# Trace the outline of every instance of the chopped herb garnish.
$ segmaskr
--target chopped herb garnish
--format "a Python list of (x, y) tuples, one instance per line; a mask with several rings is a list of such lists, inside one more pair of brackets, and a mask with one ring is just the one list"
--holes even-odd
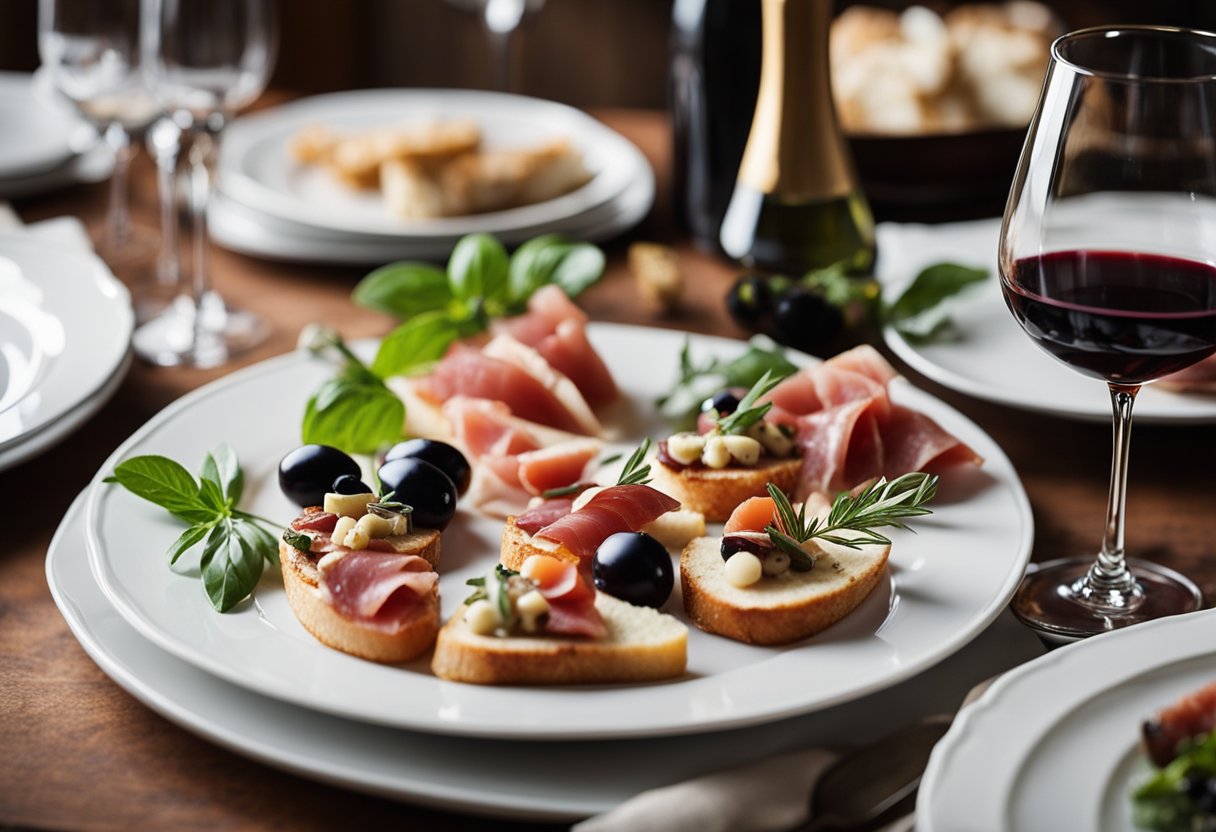
[(479, 600), (488, 600), (497, 607), (502, 621), (506, 622), (511, 620), (511, 603), (508, 587), (509, 579), (520, 574), (519, 572), (511, 570), (501, 564), (496, 564), (494, 571), (482, 577), (473, 578), (466, 581), (466, 585), (477, 588), (463, 603), (467, 605)]
[(310, 553), (313, 540), (311, 536), (305, 533), (295, 531), (289, 527), (285, 529), (282, 535), (282, 539), (287, 543), (300, 552), (306, 554)]
[(577, 483), (570, 485), (556, 488), (548, 489), (542, 492), (541, 497), (546, 500), (556, 498), (573, 495), (581, 492), (586, 487), (581, 483)]
[[(931, 513), (924, 505), (935, 497), (938, 477), (919, 472), (903, 475), (889, 482), (884, 477), (855, 496), (844, 493), (837, 496), (827, 517), (806, 519), (805, 504), (796, 512), (786, 495), (769, 482), (767, 489), (775, 504), (777, 512), (777, 523), (769, 525), (765, 530), (774, 543), (791, 556), (791, 567), (809, 569), (814, 565), (814, 560), (802, 550), (802, 544), (813, 538), (854, 549), (867, 544), (889, 545), (891, 540), (873, 529), (884, 527), (907, 529), (904, 519)], [(844, 531), (858, 532), (858, 535), (844, 536), (837, 533)], [(801, 561), (796, 552), (806, 559)]]

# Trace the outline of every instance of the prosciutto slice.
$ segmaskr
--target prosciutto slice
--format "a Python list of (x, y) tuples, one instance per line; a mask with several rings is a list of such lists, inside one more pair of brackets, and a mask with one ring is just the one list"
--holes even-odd
[(890, 478), (914, 471), (937, 471), (954, 464), (982, 464), (983, 460), (974, 450), (947, 432), (928, 416), (908, 408), (896, 405), (892, 409), (891, 415), (883, 425), (885, 448), (884, 473)]
[(575, 495), (546, 499), (537, 506), (529, 508), (515, 518), (515, 524), (526, 533), (532, 535), (565, 516), (572, 513)]
[(444, 403), (443, 412), (452, 428), (453, 436), (472, 458), (477, 459), (488, 454), (501, 455), (513, 455), (540, 448), (542, 444), (533, 432), (514, 418), (510, 408), (502, 402), (458, 396)]
[(561, 288), (552, 283), (535, 291), (528, 301), (528, 310), (524, 314), (493, 321), (490, 330), (495, 334), (504, 333), (530, 346), (536, 345), (547, 336), (553, 333), (562, 322), (569, 321), (585, 324), (588, 319), (586, 313), (573, 303)]
[(489, 356), (471, 347), (455, 344), (429, 375), (417, 380), (416, 391), (438, 405), (458, 395), (502, 402), (514, 414), (526, 420), (577, 433), (585, 432), (579, 421), (547, 386), (514, 363)]
[(418, 556), (389, 554), (367, 550), (344, 550), (322, 558), (317, 564), (321, 576), (320, 589), (324, 598), (344, 617), (360, 620), (388, 631), (398, 629), (415, 614), (425, 608), (424, 602), (437, 591), (438, 577), (427, 560)]
[(643, 485), (619, 485), (607, 488), (595, 495), (579, 510), (565, 516), (536, 532), (536, 536), (562, 544), (587, 565), (600, 544), (612, 534), (628, 531), (637, 531), (661, 515), (679, 508), (679, 502), (649, 486)]

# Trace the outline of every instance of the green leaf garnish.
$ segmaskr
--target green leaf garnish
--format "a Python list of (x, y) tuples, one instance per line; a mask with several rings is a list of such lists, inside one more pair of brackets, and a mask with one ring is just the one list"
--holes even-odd
[(282, 539), (291, 546), (301, 553), (307, 554), (311, 552), (312, 537), (304, 532), (298, 532), (288, 527), (282, 532)]
[(178, 463), (163, 456), (147, 455), (124, 460), (105, 481), (121, 485), (132, 493), (159, 506), (190, 525), (166, 550), (170, 565), (174, 565), (184, 553), (202, 544), (200, 564), (204, 589), (213, 607), (221, 612), (226, 612), (250, 594), (260, 577), (266, 560), (277, 564), (278, 550), (274, 536), (260, 524), (269, 522), (234, 509), (243, 487), (243, 473), (231, 446), (221, 445), (206, 456), (198, 482)]
[(651, 446), (650, 438), (645, 438), (642, 443), (627, 460), (618, 478), (617, 485), (645, 485), (651, 481), (651, 469), (649, 464), (643, 464)]
[(796, 372), (797, 367), (787, 359), (780, 349), (767, 347), (762, 339), (755, 338), (744, 353), (731, 360), (711, 359), (699, 365), (692, 360), (690, 352), (690, 341), (686, 338), (680, 353), (680, 375), (671, 391), (656, 401), (663, 414), (683, 425), (691, 425), (706, 398), (724, 387), (752, 387), (766, 372), (778, 380)]
[(447, 274), (442, 270), (427, 264), (411, 262), (397, 262), (377, 269), (362, 279), (352, 292), (353, 302), (370, 309), (386, 313), (402, 319), (407, 319), (417, 314), (446, 307), (453, 298), (452, 289)]
[(938, 263), (922, 270), (907, 289), (885, 311), (886, 320), (902, 334), (917, 343), (945, 340), (958, 337), (958, 331), (951, 320), (944, 302), (971, 286), (987, 279), (989, 275), (988, 269), (968, 267), (953, 263)]
[[(797, 548), (808, 540), (816, 539), (854, 549), (870, 544), (889, 545), (891, 541), (873, 529), (884, 527), (907, 529), (904, 519), (930, 514), (931, 510), (923, 506), (935, 497), (938, 477), (921, 472), (916, 472), (903, 475), (889, 482), (883, 477), (854, 497), (844, 492), (836, 497), (827, 518), (812, 517), (808, 521), (805, 515), (805, 504), (796, 514), (786, 495), (769, 482), (766, 488), (776, 507), (778, 523), (769, 525), (766, 530), (774, 544), (793, 555), (789, 548), (791, 544)], [(853, 535), (840, 535), (842, 531), (858, 532)]]
[(1216, 732), (1192, 739), (1176, 758), (1137, 787), (1132, 794), (1134, 823), (1139, 828), (1167, 832), (1200, 828), (1205, 814), (1187, 793), (1188, 781), (1194, 778), (1204, 781), (1216, 776)]
[(448, 263), (447, 270), (453, 297), (459, 300), (468, 300), (476, 298), (506, 301), (508, 289), (508, 255), (500, 242), (489, 234), (479, 233), (466, 236), (459, 240), (453, 250)]
[(349, 382), (340, 378), (327, 381), (307, 403), (301, 430), (301, 441), (306, 444), (327, 444), (355, 454), (373, 454), (382, 446), (395, 443), (403, 437), (405, 413), (404, 403), (381, 382), (363, 384)]
[(734, 412), (725, 416), (719, 415), (715, 419), (718, 432), (725, 435), (740, 434), (762, 419), (772, 407), (772, 402), (757, 404), (758, 399), (766, 394), (781, 381), (781, 377), (774, 377), (770, 371), (766, 371), (742, 399)]
[(426, 371), (444, 355), (450, 345), (460, 337), (462, 329), (448, 311), (434, 310), (416, 315), (390, 332), (382, 341), (370, 369), (380, 379), (398, 375), (411, 375)]
[(475, 591), (465, 599), (464, 604), (468, 605), (479, 600), (488, 600), (498, 608), (501, 622), (509, 622), (511, 618), (511, 602), (508, 590), (509, 579), (519, 574), (519, 572), (511, 570), (500, 563), (495, 565), (494, 571), (485, 576), (468, 579), (466, 585), (475, 587)]
[(543, 491), (541, 495), (542, 499), (552, 499), (571, 495), (579, 493), (584, 489), (584, 485), (575, 483), (567, 486), (554, 488)]

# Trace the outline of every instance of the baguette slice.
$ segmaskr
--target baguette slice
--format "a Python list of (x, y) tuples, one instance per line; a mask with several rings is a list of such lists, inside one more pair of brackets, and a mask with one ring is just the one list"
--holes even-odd
[(473, 634), (464, 620), (463, 609), (457, 612), (439, 632), (431, 668), (439, 678), (477, 684), (525, 685), (648, 682), (682, 676), (687, 664), (687, 628), (675, 618), (648, 607), (637, 607), (600, 592), (595, 603), (608, 629), (605, 638), (596, 640), (537, 636), (499, 637)]
[(883, 574), (890, 546), (866, 545), (857, 550), (826, 544), (813, 569), (808, 572), (790, 571), (775, 577), (764, 577), (757, 583), (745, 588), (736, 587), (726, 580), (719, 538), (701, 537), (689, 544), (681, 555), (680, 576), (685, 609), (691, 621), (703, 630), (750, 644), (773, 645), (794, 642), (818, 633), (848, 615), (874, 590)]
[[(280, 545), (280, 564), (288, 603), (303, 626), (323, 644), (346, 653), (376, 662), (395, 663), (410, 661), (425, 653), (434, 642), (439, 626), (439, 606), (437, 589), (425, 603), (425, 608), (395, 631), (387, 631), (343, 616), (324, 599), (320, 590), (320, 572), (314, 560), (283, 541)], [(402, 554), (412, 554), (425, 558), (433, 567), (439, 562), (440, 532), (432, 530), (421, 530), (400, 538)]]
[[(517, 571), (521, 568), (524, 561), (531, 555), (543, 555), (578, 564), (579, 560), (577, 555), (561, 544), (541, 538), (536, 538), (517, 526), (515, 516), (507, 517), (500, 543), (500, 562), (508, 568)], [(692, 539), (705, 533), (705, 521), (703, 515), (683, 508), (665, 514), (643, 527), (642, 531), (652, 536), (668, 549), (681, 549)]]
[(796, 490), (801, 464), (800, 458), (778, 459), (764, 457), (758, 465), (746, 467), (739, 466), (716, 469), (696, 467), (676, 470), (655, 458), (651, 460), (652, 486), (679, 501), (684, 508), (702, 513), (708, 522), (721, 522), (727, 520), (736, 507), (750, 497), (767, 496), (766, 483), (771, 482), (784, 493), (791, 494)]

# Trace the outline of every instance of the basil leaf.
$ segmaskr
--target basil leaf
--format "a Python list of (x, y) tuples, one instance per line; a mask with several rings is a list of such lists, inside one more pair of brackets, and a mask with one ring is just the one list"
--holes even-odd
[(243, 494), (243, 475), (236, 452), (228, 443), (222, 443), (205, 457), (200, 477), (205, 480), (209, 479), (221, 487), (223, 494), (235, 505)]
[(207, 506), (200, 497), (198, 484), (187, 470), (177, 462), (162, 456), (149, 455), (131, 458), (120, 463), (115, 467), (113, 476), (116, 481), (132, 493), (165, 509), (175, 516), (190, 523), (204, 522), (215, 517), (215, 511)]
[(443, 308), (453, 299), (452, 286), (445, 272), (433, 266), (422, 263), (404, 261), (387, 265), (375, 270), (362, 279), (353, 291), (352, 298), (358, 305), (405, 319), (420, 313)]
[(783, 353), (777, 350), (768, 350), (751, 344), (748, 349), (736, 359), (720, 365), (715, 369), (725, 378), (726, 387), (753, 387), (767, 371), (774, 379), (781, 379), (796, 372), (797, 367), (785, 357)]
[(217, 514), (223, 514), (227, 512), (228, 506), (220, 487), (217, 483), (209, 479), (202, 479), (199, 488), (199, 495), (202, 501)]
[(443, 311), (433, 311), (420, 314), (394, 329), (383, 339), (371, 367), (373, 373), (380, 378), (415, 373), (425, 369), (442, 357), (448, 348), (461, 334), (461, 326)]
[(928, 267), (919, 273), (911, 284), (887, 310), (888, 320), (895, 324), (907, 321), (933, 309), (946, 299), (955, 295), (972, 284), (985, 280), (989, 274), (986, 269), (972, 268), (952, 263), (940, 263)]
[(605, 256), (599, 248), (587, 243), (575, 243), (567, 246), (563, 256), (552, 275), (552, 282), (562, 288), (570, 298), (574, 298), (599, 280), (603, 273), (605, 265)]
[(400, 441), (403, 435), (405, 412), (403, 402), (381, 383), (361, 385), (331, 379), (307, 404), (300, 435), (304, 444), (325, 444), (337, 447), (349, 453), (373, 454), (383, 445), (389, 445)]
[(221, 613), (229, 610), (251, 593), (261, 576), (264, 560), (260, 553), (248, 547), (242, 537), (234, 530), (234, 520), (226, 518), (213, 528), (206, 541), (200, 563), (204, 589), (213, 607)]
[(299, 552), (306, 554), (310, 552), (313, 539), (310, 535), (287, 528), (282, 534), (282, 539)]
[(506, 301), (508, 293), (508, 257), (504, 247), (497, 239), (487, 234), (481, 233), (464, 236), (455, 246), (448, 263), (447, 270), (453, 297), (460, 300), (466, 300), (478, 297)]
[(535, 290), (551, 282), (553, 274), (564, 255), (564, 247), (563, 238), (556, 234), (546, 234), (527, 241), (517, 249), (510, 259), (508, 279), (509, 287), (508, 295), (512, 303), (522, 307)]
[(181, 555), (200, 542), (211, 530), (215, 523), (201, 523), (188, 527), (166, 552), (170, 565), (174, 565)]
[(241, 539), (245, 546), (260, 557), (273, 564), (278, 565), (278, 545), (275, 537), (252, 520), (241, 517), (234, 517), (232, 526), (236, 533)]

